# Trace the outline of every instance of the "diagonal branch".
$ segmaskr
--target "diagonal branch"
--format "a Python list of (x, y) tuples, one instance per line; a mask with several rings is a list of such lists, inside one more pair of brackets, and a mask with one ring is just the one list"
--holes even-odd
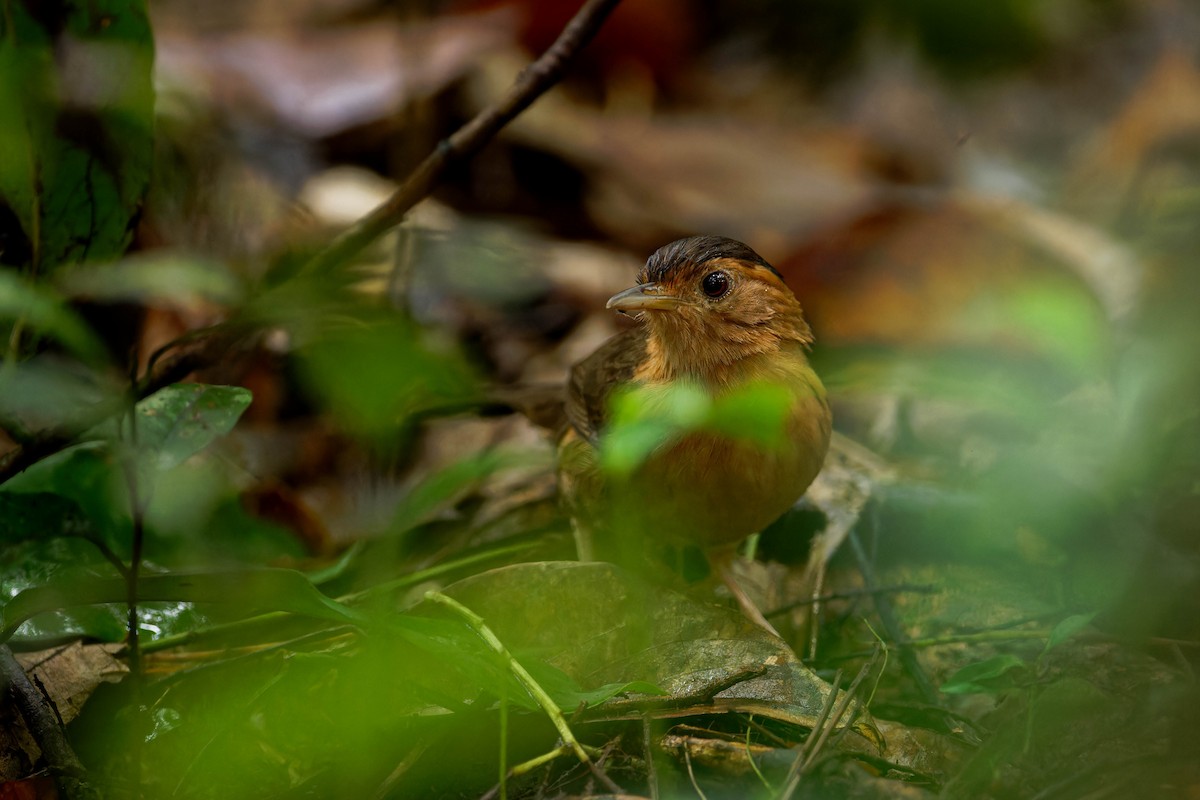
[[(325, 273), (356, 255), (400, 222), (408, 211), (435, 188), (450, 167), (473, 156), (504, 127), (559, 81), (580, 50), (593, 38), (620, 0), (587, 0), (550, 48), (520, 73), (504, 97), (485, 109), (439, 145), (416, 169), (390, 198), (352, 226), (306, 264), (302, 272), (309, 275)], [(171, 358), (152, 366), (139, 382), (136, 396), (140, 399), (194, 371), (221, 362), (233, 348), (255, 333), (257, 329), (224, 325), (186, 335)], [(106, 405), (74, 424), (40, 431), (27, 442), (0, 457), (0, 484), (33, 464), (75, 443), (80, 433), (123, 407)]]
[(620, 0), (587, 0), (550, 48), (542, 56), (521, 72), (504, 97), (483, 111), (439, 145), (418, 167), (390, 198), (340, 236), (306, 266), (306, 271), (321, 272), (351, 258), (401, 221), (409, 210), (432, 191), (450, 166), (475, 154), (505, 126), (560, 80), (577, 53), (592, 39)]

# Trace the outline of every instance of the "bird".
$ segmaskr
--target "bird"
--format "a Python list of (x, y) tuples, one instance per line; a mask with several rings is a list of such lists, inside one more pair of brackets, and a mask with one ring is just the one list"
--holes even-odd
[[(814, 337), (796, 297), (773, 267), (745, 243), (721, 236), (693, 236), (666, 244), (652, 254), (638, 274), (635, 285), (609, 298), (607, 308), (634, 317), (638, 324), (608, 340), (571, 369), (566, 390), (565, 424), (559, 437), (557, 466), (560, 494), (573, 522), (581, 561), (606, 547), (620, 558), (636, 560), (653, 553), (657, 545), (698, 548), (729, 589), (745, 615), (769, 631), (775, 630), (737, 583), (731, 568), (739, 544), (783, 514), (803, 495), (822, 467), (831, 438), (832, 418), (826, 390), (807, 359)], [(652, 402), (678, 386), (686, 386), (714, 403), (762, 383), (782, 387), (784, 406), (781, 434), (771, 443), (706, 428), (687, 430), (658, 444), (630, 474), (616, 475), (605, 469), (602, 453), (611, 424), (613, 397), (637, 388)]]

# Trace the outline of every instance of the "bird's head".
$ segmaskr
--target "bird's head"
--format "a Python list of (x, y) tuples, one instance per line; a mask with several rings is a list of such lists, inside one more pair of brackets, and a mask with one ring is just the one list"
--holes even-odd
[(746, 358), (776, 352), (783, 348), (808, 347), (813, 337), (798, 301), (774, 268), (744, 243), (723, 237), (704, 236), (681, 239), (662, 247), (651, 256), (637, 278), (638, 284), (610, 298), (606, 307), (639, 316), (648, 327), (649, 353), (662, 359), (669, 376), (688, 375), (702, 379), (715, 377)]

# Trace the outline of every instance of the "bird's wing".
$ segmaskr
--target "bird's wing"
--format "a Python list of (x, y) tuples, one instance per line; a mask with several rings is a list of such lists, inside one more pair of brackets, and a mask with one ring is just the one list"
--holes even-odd
[(566, 412), (568, 422), (579, 434), (594, 445), (607, 420), (608, 400), (613, 389), (631, 380), (637, 366), (646, 358), (646, 333), (644, 327), (639, 326), (616, 335), (603, 344), (590, 356), (577, 364), (572, 370), (567, 389)]

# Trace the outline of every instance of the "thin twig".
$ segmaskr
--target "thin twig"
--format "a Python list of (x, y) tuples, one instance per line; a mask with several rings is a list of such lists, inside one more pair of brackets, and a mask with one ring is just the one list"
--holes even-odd
[[(841, 677), (840, 670), (836, 675), (831, 692), (825, 703), (809, 737), (793, 761), (784, 789), (779, 796), (779, 800), (790, 800), (798, 788), (803, 777), (807, 773), (827, 744), (843, 735), (852, 726), (863, 709), (863, 705), (857, 698), (859, 688), (877, 664), (883, 648), (877, 648), (873, 658), (863, 665), (854, 679), (838, 699), (838, 687)], [(845, 717), (853, 702), (853, 711), (849, 718)]]
[[(131, 554), (128, 570), (123, 576), (126, 582), (127, 596), (127, 652), (135, 713), (142, 712), (143, 670), (140, 635), (138, 596), (138, 582), (141, 569), (145, 536), (145, 509), (149, 499), (149, 489), (140, 485), (140, 461), (136, 388), (137, 361), (135, 348), (130, 355), (130, 381), (135, 393), (129, 399), (126, 412), (129, 430), (123, 461), (128, 490), (132, 521), (131, 534)], [(131, 743), (131, 782), (137, 797), (141, 794), (143, 771), (142, 756), (143, 750), (141, 737), (134, 737)]]
[(836, 702), (843, 672), (839, 669), (835, 674), (829, 695), (825, 699), (808, 738), (798, 752), (789, 770), (780, 799), (785, 800), (793, 794), (798, 786), (802, 775), (802, 770), (814, 745), (819, 732), (829, 718)]
[(774, 788), (763, 773), (755, 760), (750, 740), (751, 736), (751, 730), (748, 726), (745, 733), (745, 750), (747, 761), (755, 774), (764, 787), (769, 792), (774, 792)]
[(932, 593), (936, 591), (935, 587), (928, 585), (896, 585), (871, 589), (865, 588), (835, 592), (798, 600), (779, 606), (765, 613), (768, 618), (781, 616), (795, 609), (835, 600), (852, 599), (880, 594), (919, 593)]
[(658, 783), (658, 778), (652, 743), (651, 728), (651, 718), (648, 714), (642, 717), (642, 740), (647, 769), (647, 779), (651, 800), (659, 800), (660, 794)]
[(509, 704), (508, 699), (508, 682), (504, 681), (501, 686), (500, 705), (499, 757), (499, 786), (500, 800), (507, 800), (507, 783), (508, 717)]
[[(914, 649), (906, 644), (902, 627), (890, 601), (882, 594), (873, 594), (874, 605), (887, 638), (896, 644), (900, 661), (912, 679), (924, 701), (935, 707), (940, 707), (942, 699), (924, 669), (920, 664)], [(867, 588), (875, 589), (878, 585), (873, 566), (862, 545), (857, 529), (853, 529), (849, 534), (848, 539), (864, 582)]]
[(34, 685), (6, 645), (0, 645), (0, 679), (17, 706), (53, 777), (59, 793), (66, 800), (89, 800), (102, 796), (88, 781), (86, 770), (72, 749), (59, 723), (57, 713), (52, 709), (44, 696)]
[(698, 796), (703, 800), (708, 800), (705, 794), (698, 784), (693, 769), (689, 750), (686, 742), (683, 747), (683, 752), (686, 766), (689, 778), (694, 789)]
[(566, 69), (580, 51), (596, 34), (620, 0), (587, 0), (548, 50), (520, 73), (504, 97), (478, 114), (468, 123), (442, 142), (414, 171), (394, 194), (313, 258), (304, 268), (304, 272), (321, 273), (349, 260), (401, 221), (408, 211), (431, 192), (451, 166), (475, 154), (505, 126), (560, 80)]
[[(821, 731), (801, 768), (802, 773), (811, 766), (835, 732), (848, 730), (864, 707), (858, 696), (859, 688), (872, 671), (878, 662), (882, 648), (877, 648), (875, 655), (860, 670), (843, 695), (828, 722)], [(852, 701), (854, 705), (854, 710), (849, 719), (844, 719)]]

